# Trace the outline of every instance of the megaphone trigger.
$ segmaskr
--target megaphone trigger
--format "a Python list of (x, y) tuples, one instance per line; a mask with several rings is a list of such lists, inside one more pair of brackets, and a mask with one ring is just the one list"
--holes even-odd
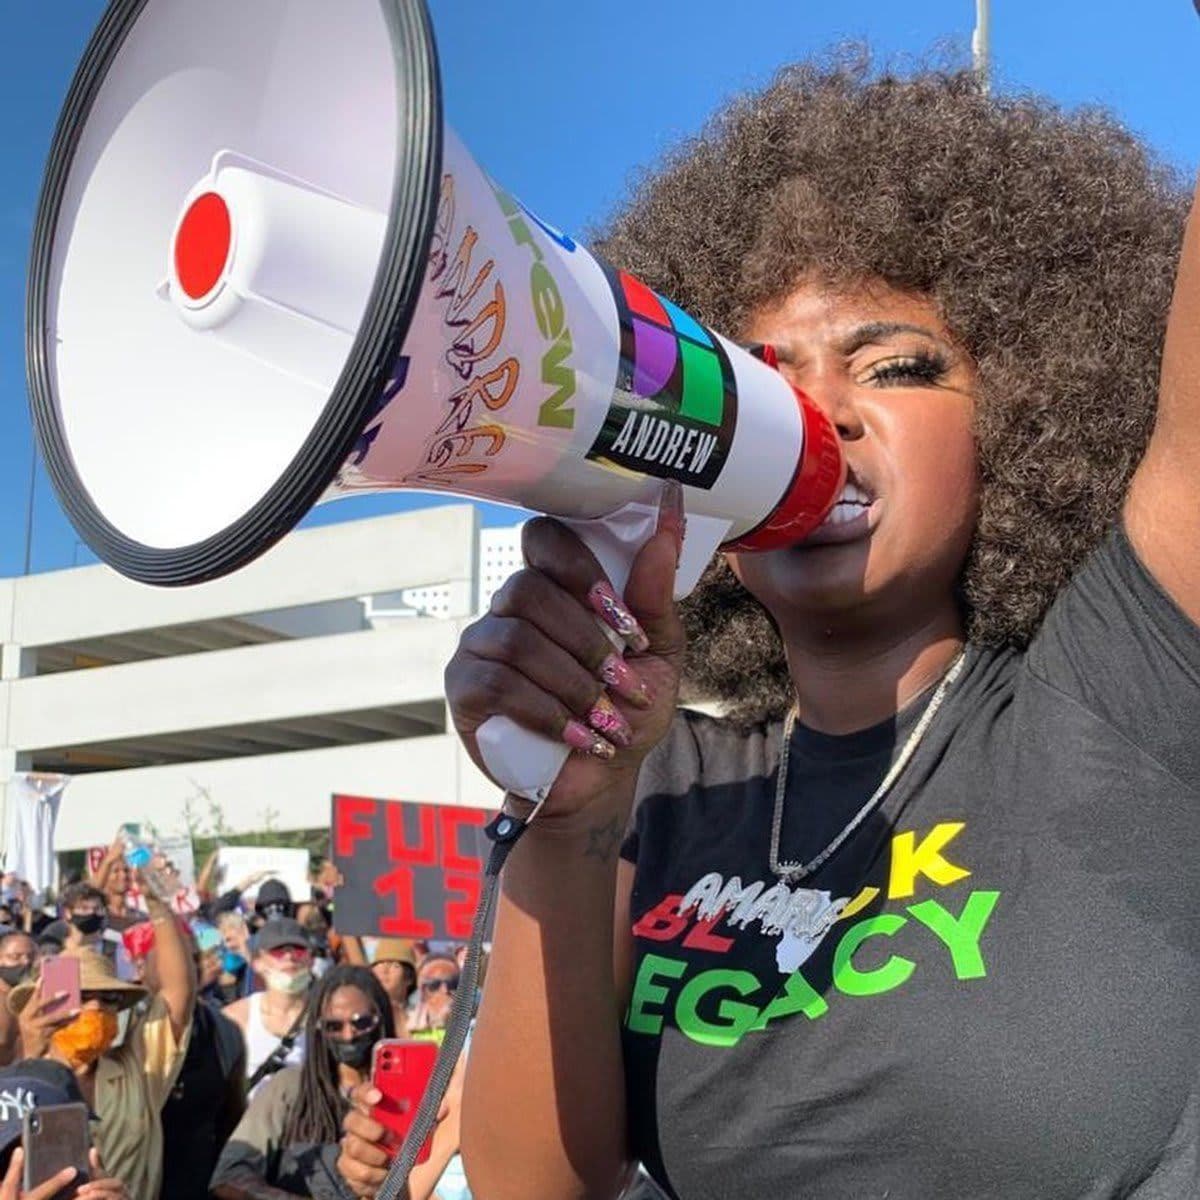
[[(570, 752), (562, 743), (529, 731), (506, 717), (493, 716), (476, 730), (477, 745), (490, 775), (505, 790), (535, 802), (545, 801)], [(634, 558), (654, 533), (658, 522), (658, 506), (636, 500), (626, 504), (603, 517), (589, 520), (559, 518), (590, 550), (615, 591), (620, 595), (624, 590)], [(625, 643), (613, 629), (597, 617), (595, 622), (621, 654), (626, 650)]]

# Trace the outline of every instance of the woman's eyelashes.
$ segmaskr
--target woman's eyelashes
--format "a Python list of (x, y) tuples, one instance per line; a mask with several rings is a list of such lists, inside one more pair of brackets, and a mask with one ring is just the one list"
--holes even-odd
[(866, 382), (882, 387), (911, 386), (933, 386), (944, 378), (949, 368), (945, 357), (933, 351), (922, 351), (911, 355), (890, 358), (873, 366), (866, 376)]

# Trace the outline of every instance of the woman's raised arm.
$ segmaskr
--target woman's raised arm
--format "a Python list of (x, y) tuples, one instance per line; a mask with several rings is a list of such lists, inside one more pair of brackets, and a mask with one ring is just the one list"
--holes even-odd
[(676, 516), (668, 537), (655, 536), (637, 559), (625, 595), (645, 633), (628, 665), (637, 673), (614, 684), (612, 647), (595, 624), (591, 597), (602, 576), (594, 559), (563, 526), (544, 521), (526, 526), (526, 569), (506, 585), (489, 615), (468, 631), (447, 673), (447, 692), (457, 728), (474, 754), (473, 731), (486, 716), (499, 711), (536, 730), (560, 736), (568, 722), (599, 724), (593, 711), (607, 681), (623, 723), (605, 730), (619, 748), (600, 755), (575, 755), (568, 761), (545, 808), (512, 851), (504, 870), (487, 982), (467, 1065), (462, 1120), (462, 1151), (472, 1192), (492, 1200), (564, 1200), (617, 1196), (629, 1171), (620, 1029), (622, 1002), (614, 966), (614, 909), (620, 842), (634, 799), (637, 774), (645, 754), (666, 732), (673, 712), (683, 642), (671, 597), (680, 530)]
[(1131, 541), (1141, 560), (1192, 621), (1200, 623), (1200, 386), (1200, 215), (1195, 198), (1187, 225), (1166, 334), (1155, 428), (1145, 457), (1135, 473), (1125, 507), (1125, 523)]

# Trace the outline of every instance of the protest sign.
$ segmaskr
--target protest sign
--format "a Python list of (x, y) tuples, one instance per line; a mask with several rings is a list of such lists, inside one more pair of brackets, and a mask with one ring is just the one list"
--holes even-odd
[(194, 887), (196, 879), (193, 845), (190, 835), (170, 835), (161, 837), (157, 841), (156, 849), (171, 863), (184, 889)]
[(335, 891), (335, 928), (342, 934), (462, 941), (468, 940), (479, 897), (488, 843), (483, 831), (490, 815), (482, 809), (338, 795), (333, 796), (331, 835), (333, 860), (343, 879)]
[(219, 849), (216, 872), (217, 890), (223, 892), (257, 876), (243, 894), (245, 899), (252, 903), (262, 882), (269, 878), (280, 880), (286, 885), (294, 902), (305, 903), (311, 899), (311, 886), (309, 880), (309, 855), (307, 850), (281, 847), (257, 846), (224, 846)]

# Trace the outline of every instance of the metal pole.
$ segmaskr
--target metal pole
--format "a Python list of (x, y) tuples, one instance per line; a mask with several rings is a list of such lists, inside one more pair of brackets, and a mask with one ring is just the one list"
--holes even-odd
[(985, 95), (990, 93), (990, 0), (976, 0), (976, 26), (973, 34), (972, 45), (975, 72), (981, 88)]
[(33, 437), (27, 506), (27, 513), (24, 562), (24, 574), (29, 575), (31, 568), (35, 490), (38, 455), (37, 440)]

